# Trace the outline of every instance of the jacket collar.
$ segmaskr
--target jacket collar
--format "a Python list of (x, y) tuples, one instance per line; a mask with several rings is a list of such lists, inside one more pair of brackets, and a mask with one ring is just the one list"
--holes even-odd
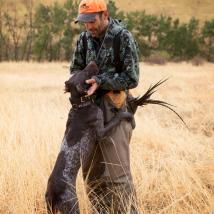
[[(107, 38), (111, 38), (118, 34), (119, 32), (125, 28), (121, 21), (122, 20), (112, 19), (110, 16), (109, 21), (109, 27), (107, 28), (106, 37)], [(87, 38), (88, 37), (90, 38), (93, 39), (90, 33), (91, 32), (86, 31)], [(104, 36), (101, 39), (101, 41), (104, 37)]]

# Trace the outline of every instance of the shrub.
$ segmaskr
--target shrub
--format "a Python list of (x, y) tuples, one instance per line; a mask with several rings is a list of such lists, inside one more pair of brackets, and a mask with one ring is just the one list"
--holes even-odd
[(153, 64), (165, 65), (168, 62), (170, 58), (169, 54), (165, 51), (157, 51), (155, 52), (154, 52), (147, 58), (144, 60), (148, 63)]
[(205, 23), (202, 29), (201, 42), (201, 50), (202, 56), (204, 56), (208, 61), (213, 62), (214, 62), (214, 18), (213, 20), (207, 21)]
[(192, 65), (197, 66), (202, 65), (204, 63), (204, 59), (198, 55), (198, 56), (193, 57), (191, 61)]

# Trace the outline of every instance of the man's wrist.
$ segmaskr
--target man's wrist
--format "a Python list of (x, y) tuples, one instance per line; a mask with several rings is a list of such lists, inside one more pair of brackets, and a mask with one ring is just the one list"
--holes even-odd
[(101, 84), (101, 79), (96, 76), (93, 76), (92, 79), (94, 79), (96, 82), (98, 86), (98, 88)]

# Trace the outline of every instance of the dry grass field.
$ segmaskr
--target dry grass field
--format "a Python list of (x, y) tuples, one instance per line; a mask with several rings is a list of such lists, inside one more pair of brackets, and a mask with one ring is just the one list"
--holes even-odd
[[(133, 175), (138, 197), (139, 209), (140, 214), (172, 213), (193, 214), (214, 214), (214, 75), (214, 64), (206, 64), (196, 67), (186, 63), (174, 64), (169, 63), (165, 66), (154, 66), (141, 64), (141, 78), (139, 86), (133, 93), (137, 95), (143, 93), (150, 85), (165, 77), (171, 77), (157, 92), (153, 97), (162, 99), (177, 106), (176, 110), (182, 115), (189, 127), (189, 130), (185, 128), (175, 115), (166, 109), (155, 106), (148, 106), (139, 109), (136, 116), (137, 126), (134, 131), (131, 146), (131, 158)], [(68, 95), (63, 94), (64, 81), (68, 78), (69, 74), (65, 67), (66, 63), (45, 63), (41, 64), (35, 63), (0, 63), (0, 70), (0, 196), (0, 214), (45, 214), (44, 193), (48, 176), (53, 166), (63, 136), (67, 114), (70, 107), (68, 100)], [(78, 194), (81, 195), (80, 201), (81, 213), (86, 214), (90, 212), (80, 175), (78, 181)]]

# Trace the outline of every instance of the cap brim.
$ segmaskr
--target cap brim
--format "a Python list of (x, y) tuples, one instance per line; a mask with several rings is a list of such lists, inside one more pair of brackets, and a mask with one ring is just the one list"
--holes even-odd
[(90, 22), (95, 20), (95, 15), (96, 17), (97, 13), (88, 13), (86, 14), (79, 14), (76, 19), (75, 22), (75, 23), (80, 22), (81, 22), (85, 23)]

